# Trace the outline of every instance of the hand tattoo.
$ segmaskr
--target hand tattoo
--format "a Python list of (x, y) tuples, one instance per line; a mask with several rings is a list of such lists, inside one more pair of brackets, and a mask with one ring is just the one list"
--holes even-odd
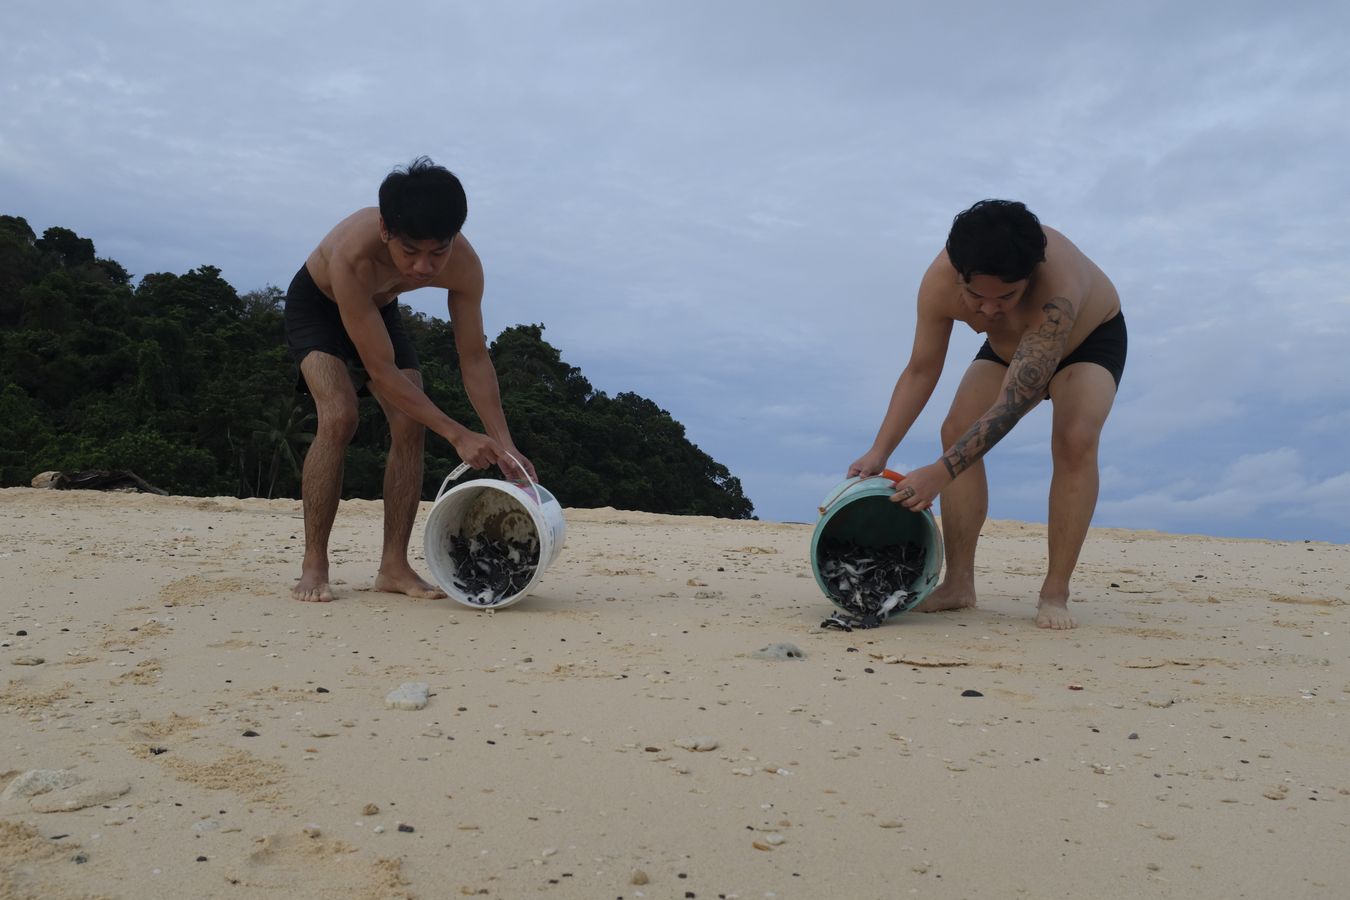
[(1076, 319), (1076, 309), (1066, 297), (1055, 296), (1042, 306), (1044, 321), (1037, 329), (1024, 335), (1010, 363), (1003, 398), (969, 429), (941, 458), (953, 479), (976, 462), (1010, 431), (1019, 419), (1034, 407), (1044, 394), (1060, 360)]

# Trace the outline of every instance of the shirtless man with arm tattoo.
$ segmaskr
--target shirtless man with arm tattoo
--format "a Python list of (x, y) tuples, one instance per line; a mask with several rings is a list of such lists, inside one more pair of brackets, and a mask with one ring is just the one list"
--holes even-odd
[(946, 566), (943, 582), (916, 608), (930, 612), (972, 607), (976, 601), (974, 562), (979, 533), (987, 513), (989, 492), (982, 457), (1043, 399), (1052, 401), (1052, 479), (1049, 496), (1048, 568), (1040, 591), (1036, 624), (1042, 628), (1065, 629), (1076, 627), (1067, 609), (1070, 580), (1095, 509), (1099, 482), (1097, 450), (1101, 431), (1112, 406), (1125, 363), (1127, 336), (1117, 291), (1107, 276), (1064, 235), (1045, 226), (1021, 203), (986, 199), (956, 216), (945, 247), (926, 271), (920, 286), (914, 344), (872, 448), (849, 467), (849, 476), (878, 474), (925, 406), (941, 374), (953, 324), (960, 321), (988, 338), (966, 371), (940, 433), (944, 450), (940, 460), (909, 473), (892, 499), (913, 510), (928, 509), (940, 495)]

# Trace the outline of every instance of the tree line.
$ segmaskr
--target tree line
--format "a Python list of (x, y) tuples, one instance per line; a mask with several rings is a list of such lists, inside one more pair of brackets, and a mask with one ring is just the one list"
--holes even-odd
[[(315, 422), (312, 400), (296, 391), (297, 369), (285, 351), (282, 326), (283, 292), (272, 286), (239, 294), (208, 264), (181, 275), (155, 272), (136, 282), (116, 260), (98, 258), (93, 242), (64, 227), (47, 228), (39, 238), (23, 217), (0, 215), (0, 486), (27, 485), (39, 472), (126, 469), (170, 493), (201, 496), (298, 497), (301, 465)], [(611, 396), (595, 387), (544, 338), (542, 323), (508, 326), (490, 345), (514, 439), (564, 506), (618, 508), (675, 514), (752, 518), (753, 506), (730, 471), (688, 440), (684, 427), (651, 400), (626, 391)], [(461, 382), (451, 323), (405, 309), (405, 324), (418, 350), (426, 393), (451, 417), (482, 430)], [(380, 498), (389, 431), (376, 401), (362, 397), (358, 433), (347, 453), (344, 498)], [(432, 437), (427, 444), (423, 497), (429, 500), (458, 459), (449, 444)]]

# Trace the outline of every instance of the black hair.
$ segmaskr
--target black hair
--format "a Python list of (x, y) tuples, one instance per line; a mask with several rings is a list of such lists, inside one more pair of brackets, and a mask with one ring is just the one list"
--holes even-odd
[(379, 208), (385, 227), (390, 234), (415, 240), (449, 240), (459, 233), (467, 217), (467, 200), (462, 184), (455, 175), (426, 156), (419, 156), (405, 168), (395, 168), (382, 182), (379, 189)]
[(1024, 204), (1015, 201), (988, 199), (978, 202), (955, 216), (946, 244), (947, 253), (952, 265), (965, 281), (978, 274), (993, 275), (1008, 284), (1028, 278), (1039, 263), (1044, 261), (1047, 239), (1038, 219)]

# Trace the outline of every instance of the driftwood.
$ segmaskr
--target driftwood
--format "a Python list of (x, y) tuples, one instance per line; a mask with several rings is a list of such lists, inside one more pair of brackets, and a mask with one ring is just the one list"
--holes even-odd
[(150, 484), (133, 472), (126, 470), (88, 470), (79, 472), (67, 473), (52, 471), (42, 473), (34, 477), (30, 485), (35, 488), (100, 490), (129, 492), (136, 491), (168, 496), (168, 492)]

